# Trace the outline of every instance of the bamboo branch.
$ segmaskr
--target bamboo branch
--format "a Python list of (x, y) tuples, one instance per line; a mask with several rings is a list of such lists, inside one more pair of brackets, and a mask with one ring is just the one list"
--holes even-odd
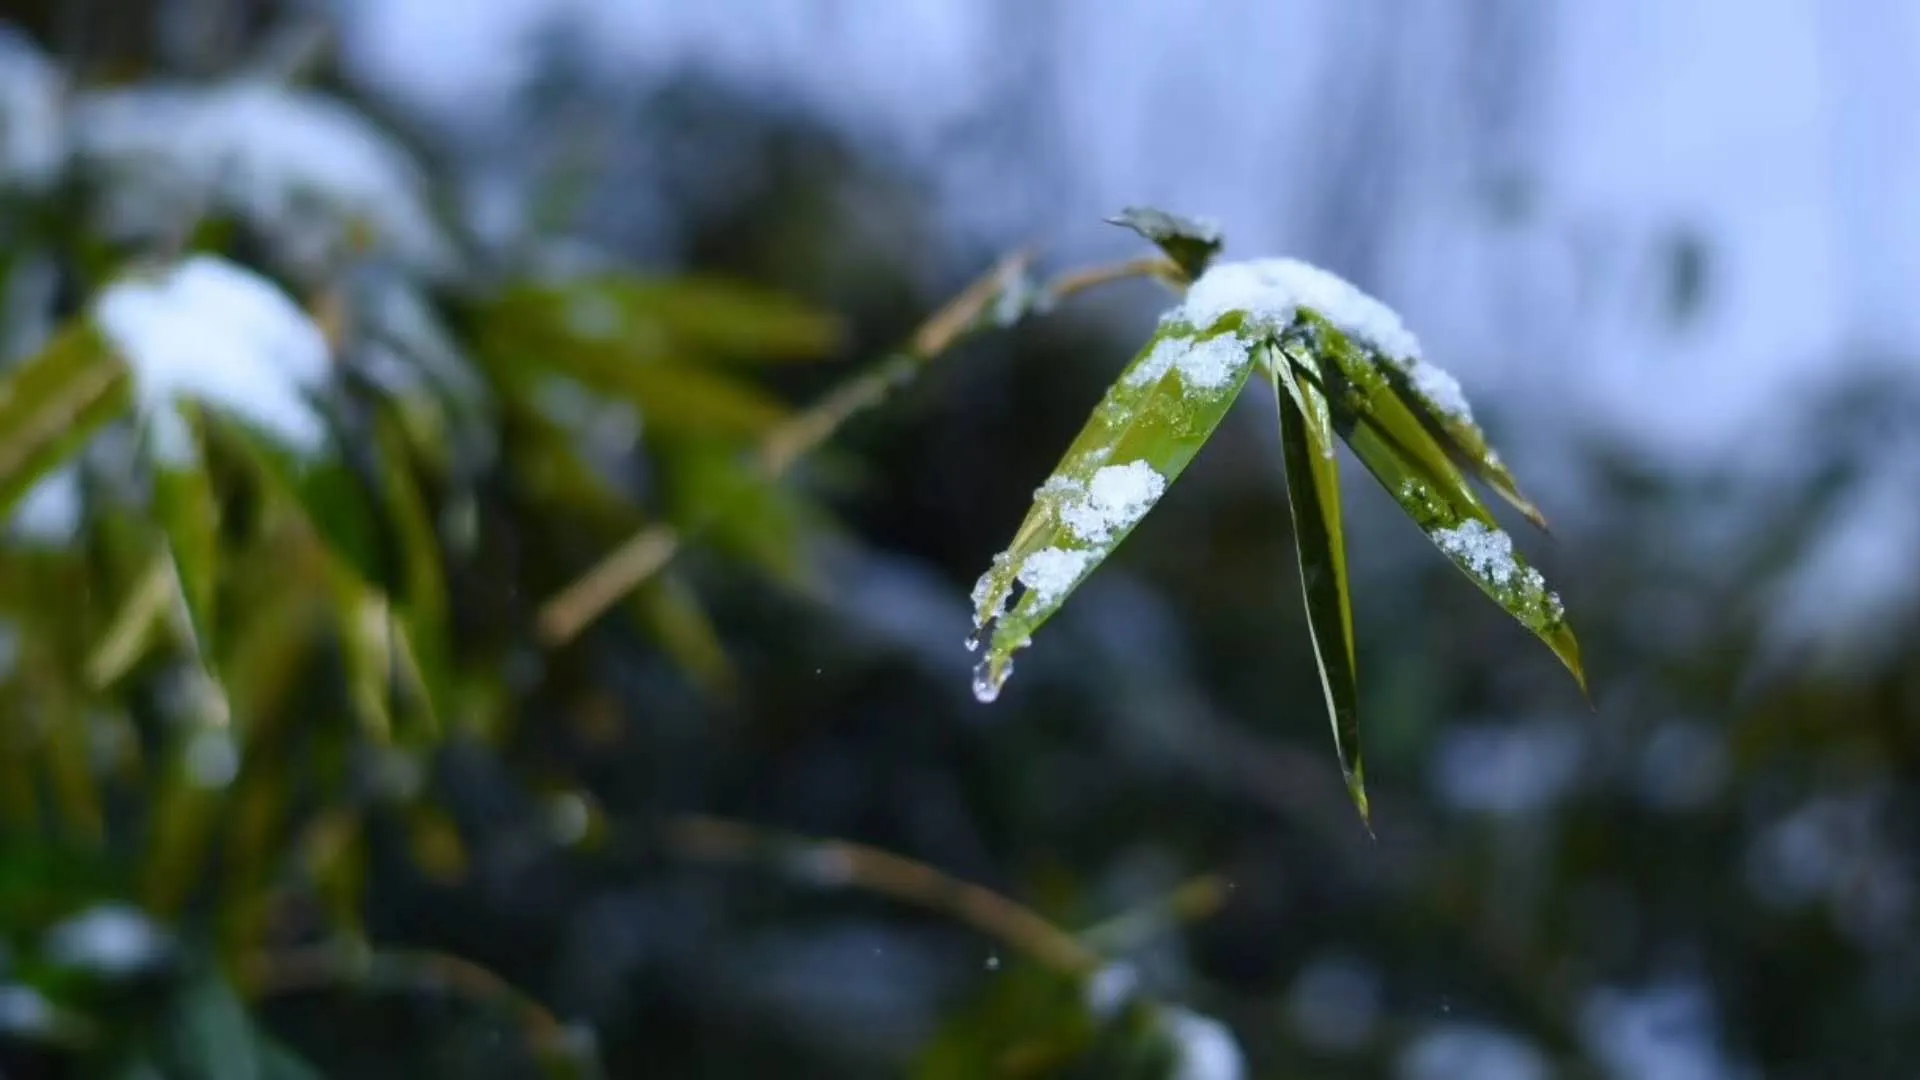
[(1033, 910), (984, 887), (957, 879), (927, 864), (868, 845), (838, 840), (821, 840), (775, 832), (740, 823), (704, 817), (687, 817), (670, 822), (664, 829), (665, 845), (676, 856), (704, 862), (738, 864), (775, 863), (816, 884), (862, 889), (949, 916), (1027, 956), (1048, 969), (1070, 977), (1089, 977), (1105, 963), (1102, 955)]
[[(921, 324), (903, 347), (829, 391), (813, 405), (780, 424), (763, 439), (757, 451), (759, 469), (768, 480), (779, 480), (799, 461), (825, 443), (852, 418), (879, 405), (914, 378), (925, 365), (966, 338), (1101, 285), (1137, 277), (1151, 277), (1177, 285), (1179, 271), (1165, 258), (1151, 257), (1070, 272), (1027, 295), (1019, 293), (1034, 256), (1020, 250), (1004, 258)], [(684, 532), (664, 523), (643, 528), (543, 604), (537, 615), (538, 636), (550, 647), (564, 644), (621, 599), (670, 563), (691, 535), (700, 533), (732, 509), (723, 507)], [(993, 306), (1008, 303), (1007, 314), (994, 319)]]
[(489, 969), (461, 957), (421, 950), (379, 950), (338, 943), (287, 950), (257, 952), (241, 958), (238, 980), (249, 995), (257, 998), (346, 988), (450, 993), (482, 1007), (497, 1009), (515, 1018), (530, 1047), (557, 1077), (598, 1076), (597, 1056), (574, 1029), (568, 1027), (543, 1005)]

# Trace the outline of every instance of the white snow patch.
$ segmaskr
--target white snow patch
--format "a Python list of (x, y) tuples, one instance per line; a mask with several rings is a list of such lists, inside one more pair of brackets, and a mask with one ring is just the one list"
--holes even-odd
[(1731, 1080), (1744, 1074), (1723, 1053), (1715, 1004), (1704, 987), (1692, 982), (1675, 982), (1634, 991), (1607, 989), (1592, 993), (1581, 1010), (1580, 1029), (1590, 1052), (1615, 1080)]
[(16, 185), (30, 189), (44, 188), (57, 177), (67, 157), (61, 115), (66, 89), (63, 73), (23, 36), (6, 27), (0, 27), (0, 186)]
[(1514, 556), (1511, 538), (1504, 531), (1490, 527), (1477, 520), (1468, 520), (1456, 528), (1436, 530), (1432, 535), (1434, 541), (1445, 552), (1464, 563), (1478, 576), (1484, 580), (1501, 585), (1511, 582), (1520, 569)]
[(1235, 334), (1222, 334), (1193, 342), (1179, 335), (1163, 337), (1144, 360), (1126, 375), (1124, 383), (1136, 387), (1157, 382), (1170, 371), (1178, 371), (1184, 383), (1190, 390), (1213, 391), (1225, 387), (1251, 360), (1251, 348)]
[(1220, 1021), (1179, 1007), (1167, 1007), (1162, 1016), (1163, 1029), (1174, 1046), (1176, 1065), (1173, 1075), (1174, 1080), (1241, 1080), (1246, 1074), (1244, 1057), (1230, 1029)]
[(1141, 979), (1138, 971), (1131, 963), (1113, 962), (1103, 966), (1089, 979), (1085, 989), (1085, 998), (1088, 1011), (1096, 1021), (1104, 1023), (1113, 1019), (1133, 1000), (1140, 988)]
[(1075, 585), (1094, 557), (1092, 552), (1049, 547), (1035, 552), (1022, 563), (1016, 579), (1035, 593), (1041, 605), (1050, 605), (1058, 600)]
[(1546, 1058), (1528, 1042), (1499, 1029), (1471, 1024), (1448, 1024), (1434, 1027), (1414, 1040), (1400, 1056), (1397, 1071), (1398, 1080), (1458, 1080), (1471, 1077), (1477, 1080), (1545, 1080), (1551, 1073)]
[(1470, 422), (1472, 413), (1459, 382), (1445, 370), (1424, 360), (1418, 339), (1391, 308), (1335, 274), (1293, 258), (1276, 258), (1214, 264), (1191, 286), (1184, 303), (1169, 316), (1204, 331), (1232, 312), (1243, 312), (1245, 330), (1278, 334), (1291, 326), (1302, 308), (1318, 313), (1354, 341), (1377, 352), (1406, 374), (1415, 391), (1441, 413)]
[(1089, 480), (1084, 497), (1066, 499), (1059, 511), (1061, 521), (1079, 539), (1090, 544), (1105, 544), (1118, 532), (1123, 532), (1137, 523), (1165, 491), (1166, 479), (1144, 461), (1134, 461), (1122, 465), (1106, 466), (1096, 471)]
[(118, 232), (171, 234), (203, 210), (209, 199), (245, 216), (272, 236), (295, 266), (324, 269), (362, 233), (370, 233), (382, 249), (422, 273), (437, 273), (451, 265), (451, 251), (430, 210), (420, 169), (399, 144), (350, 107), (325, 97), (270, 83), (243, 80), (205, 89), (174, 85), (88, 94), (76, 106), (75, 135), (82, 158), (107, 168), (110, 219)]
[(1391, 360), (1407, 374), (1414, 390), (1437, 410), (1462, 420), (1471, 420), (1472, 414), (1470, 405), (1458, 380), (1447, 371), (1418, 357), (1390, 357)]
[(57, 546), (69, 545), (79, 533), (83, 502), (79, 473), (74, 467), (68, 466), (46, 476), (29, 489), (15, 505), (8, 523), (13, 534), (30, 543)]
[[(329, 349), (321, 330), (275, 285), (248, 270), (213, 256), (196, 256), (156, 275), (126, 277), (105, 289), (94, 310), (95, 322), (132, 368), (143, 411), (156, 422), (162, 439), (177, 426), (173, 403), (183, 397), (201, 400), (234, 414), (305, 454), (321, 450), (328, 440), (323, 420), (306, 394), (329, 376)], [(181, 446), (162, 443), (157, 447), (163, 455), (183, 453)]]
[(1421, 355), (1418, 341), (1391, 308), (1334, 274), (1294, 258), (1278, 258), (1215, 263), (1194, 283), (1178, 313), (1198, 329), (1206, 329), (1231, 312), (1244, 312), (1247, 327), (1276, 334), (1290, 326), (1301, 308), (1312, 309), (1355, 340), (1397, 360)]
[(169, 948), (168, 939), (145, 914), (128, 905), (111, 903), (97, 906), (58, 925), (49, 931), (43, 947), (47, 956), (55, 965), (81, 969), (109, 976), (126, 976), (146, 969), (161, 960)]

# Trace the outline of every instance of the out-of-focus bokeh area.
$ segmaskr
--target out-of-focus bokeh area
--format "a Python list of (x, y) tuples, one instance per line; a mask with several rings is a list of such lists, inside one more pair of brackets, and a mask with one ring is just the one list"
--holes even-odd
[[(0, 549), (0, 1074), (9, 1077), (1079, 1077), (1711, 1080), (1913, 1076), (1920, 1038), (1920, 8), (1900, 0), (1207, 0), (718, 0), (11, 0), (0, 8), (0, 347), (15, 377), (0, 404), (0, 481), (26, 477)], [(1372, 838), (1345, 799), (1302, 610), (1272, 404), (1251, 393), (1153, 515), (1045, 628), (994, 705), (970, 694), (969, 591), (1097, 400), (1173, 299), (1151, 281), (1116, 282), (924, 356), (916, 330), (1010, 251), (1033, 248), (1035, 280), (1150, 252), (1100, 219), (1134, 203), (1219, 219), (1232, 257), (1297, 255), (1391, 302), (1466, 391), (1556, 533), (1521, 540), (1562, 593), (1587, 654), (1592, 710), (1545, 651), (1451, 568), (1358, 468), (1346, 470)], [(130, 388), (102, 332), (196, 295)], [(901, 354), (884, 402), (823, 427), (821, 403)], [(183, 425), (123, 407), (160, 383), (198, 396)], [(306, 311), (319, 335), (288, 340), (263, 278)]]

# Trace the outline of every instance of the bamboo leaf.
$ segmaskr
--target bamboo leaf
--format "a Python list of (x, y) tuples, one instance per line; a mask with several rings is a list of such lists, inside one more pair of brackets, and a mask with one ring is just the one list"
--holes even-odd
[(1108, 221), (1130, 229), (1157, 246), (1191, 279), (1197, 279), (1223, 248), (1224, 244), (1219, 226), (1211, 221), (1189, 218), (1150, 208), (1130, 207)]
[(155, 516), (166, 541), (178, 590), (199, 652), (210, 660), (216, 655), (216, 612), (218, 597), (220, 508), (207, 467), (202, 440), (192, 407), (183, 403), (175, 408), (162, 410), (151, 416), (147, 433), (153, 470)]
[(814, 360), (830, 357), (840, 345), (843, 331), (838, 321), (781, 293), (731, 281), (707, 277), (648, 278), (611, 273), (550, 284), (524, 284), (514, 287), (497, 302), (497, 315), (583, 340), (618, 344), (635, 359)]
[(1539, 508), (1522, 493), (1516, 479), (1476, 422), (1457, 381), (1451, 375), (1415, 357), (1397, 358), (1383, 355), (1382, 370), (1396, 393), (1413, 407), (1415, 414), (1441, 444), (1464, 467), (1545, 532), (1548, 522)]
[(85, 319), (62, 331), (42, 352), (0, 374), (0, 522), (10, 517), (15, 505), (35, 484), (78, 452), (95, 432), (127, 411), (131, 402), (131, 380), (127, 367)]
[(1369, 815), (1359, 735), (1357, 673), (1349, 582), (1345, 553), (1338, 466), (1330, 406), (1318, 387), (1301, 382), (1279, 350), (1268, 346), (1263, 360), (1271, 378), (1280, 416), (1280, 429), (1304, 604), (1337, 752), (1348, 789), (1364, 821)]
[(384, 588), (390, 583), (395, 556), (373, 496), (357, 474), (343, 461), (331, 457), (307, 458), (246, 422), (211, 409), (204, 414), (204, 432), (209, 447), (231, 454), (245, 465), (269, 496), (304, 518), (332, 557), (364, 579)]
[(709, 693), (723, 693), (734, 685), (735, 674), (730, 658), (706, 608), (691, 586), (680, 575), (662, 574), (633, 591), (630, 608), (640, 627), (658, 644), (683, 672)]
[(1444, 448), (1391, 386), (1376, 357), (1322, 321), (1314, 327), (1312, 353), (1303, 338), (1284, 347), (1297, 373), (1327, 390), (1336, 428), (1363, 463), (1432, 541), (1494, 601), (1543, 641), (1565, 665), (1585, 693), (1586, 686), (1577, 643), (1558, 596), (1549, 590), (1542, 575), (1514, 551), (1511, 540), (1472, 490)]
[(1167, 327), (1154, 337), (1112, 386), (1046, 483), (1037, 491), (1035, 503), (1010, 544), (974, 588), (976, 634), (969, 644), (989, 643), (973, 681), (979, 700), (992, 701), (1011, 671), (1013, 653), (1029, 644), (1032, 633), (1055, 613), (1081, 581), (1113, 551), (1192, 460), (1236, 399), (1252, 367), (1252, 350), (1233, 327), (1203, 337), (1187, 327)]
[(405, 437), (391, 417), (383, 416), (378, 430), (384, 451), (381, 481), (396, 540), (401, 592), (398, 602), (404, 660), (415, 678), (432, 726), (437, 730), (450, 717), (452, 686), (450, 605), (439, 539), (425, 495), (421, 491), (408, 456)]

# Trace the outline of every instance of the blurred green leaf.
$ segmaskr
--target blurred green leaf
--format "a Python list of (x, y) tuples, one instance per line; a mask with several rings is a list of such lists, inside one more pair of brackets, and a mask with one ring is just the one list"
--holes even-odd
[(811, 581), (804, 539), (809, 530), (824, 525), (823, 517), (795, 492), (770, 477), (749, 458), (724, 441), (706, 440), (678, 442), (660, 457), (665, 475), (669, 519), (684, 530), (700, 530), (707, 546), (754, 567), (781, 584), (800, 590)]
[(832, 355), (843, 340), (838, 320), (807, 307), (786, 294), (721, 279), (693, 277), (649, 278), (626, 274), (605, 274), (553, 283), (523, 284), (511, 289), (498, 300), (497, 315), (579, 340), (618, 343), (636, 360), (664, 359), (781, 360), (817, 360)]
[(320, 1073), (274, 1040), (255, 1023), (243, 1002), (224, 978), (209, 973), (193, 980), (172, 1002), (166, 1021), (159, 1027), (159, 1064), (168, 1074), (205, 1080), (319, 1080)]
[(1313, 384), (1303, 384), (1279, 350), (1263, 346), (1263, 362), (1272, 381), (1280, 418), (1280, 430), (1303, 598), (1337, 752), (1349, 791), (1364, 821), (1369, 817), (1359, 730), (1356, 663), (1349, 584), (1345, 554), (1338, 466), (1331, 411), (1321, 391)]
[(158, 526), (164, 535), (178, 592), (198, 648), (211, 663), (217, 655), (216, 612), (218, 604), (220, 507), (208, 470), (197, 410), (182, 402), (178, 410), (150, 418), (150, 423), (165, 423), (175, 429), (160, 438), (180, 443), (157, 449), (154, 429), (147, 431), (154, 486), (154, 509)]
[(668, 573), (656, 576), (634, 591), (630, 605), (640, 626), (672, 658), (677, 666), (708, 692), (723, 692), (733, 685), (735, 673), (720, 636), (699, 596), (681, 575)]
[(305, 458), (244, 422), (211, 411), (204, 414), (205, 439), (210, 448), (242, 462), (271, 500), (301, 516), (335, 559), (366, 581), (384, 588), (391, 586), (394, 559), (373, 494), (345, 462), (331, 457)]
[(125, 365), (86, 320), (79, 320), (58, 334), (43, 351), (0, 374), (0, 522), (7, 519), (22, 496), (47, 475), (74, 455), (98, 429), (127, 412), (132, 400), (130, 375)]
[[(1252, 354), (1230, 325), (1218, 334), (1200, 335), (1187, 328), (1162, 328), (1110, 389), (1046, 483), (1036, 493), (1036, 501), (1011, 543), (977, 584), (973, 595), (977, 633), (990, 639), (974, 680), (975, 695), (991, 701), (1011, 671), (1013, 653), (1029, 644), (1032, 634), (1054, 614), (1083, 578), (1109, 556), (1194, 457), (1232, 405), (1252, 368)], [(1026, 590), (1008, 607), (1017, 585)]]

